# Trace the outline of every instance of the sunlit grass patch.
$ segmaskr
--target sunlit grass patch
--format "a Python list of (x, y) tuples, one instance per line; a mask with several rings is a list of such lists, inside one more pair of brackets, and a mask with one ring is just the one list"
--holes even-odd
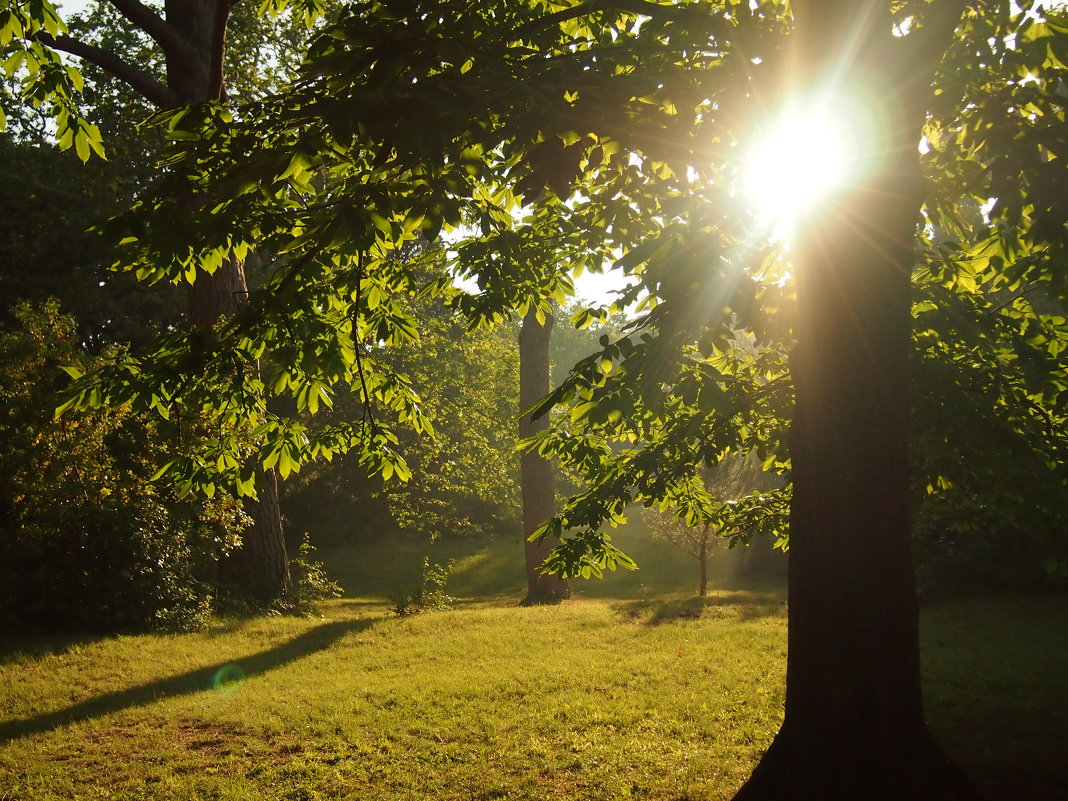
[[(35, 649), (0, 665), (0, 786), (11, 799), (164, 799), (168, 801), (296, 799), (653, 799), (661, 801), (729, 799), (768, 745), (782, 715), (786, 617), (781, 594), (722, 590), (703, 600), (679, 594), (617, 600), (583, 599), (557, 607), (467, 606), (454, 611), (397, 618), (382, 604), (344, 600), (326, 606), (324, 619), (269, 618), (226, 624), (198, 634), (109, 638)], [(1064, 725), (1064, 642), (1051, 634), (1068, 616), (1068, 604), (1056, 598), (961, 602), (939, 606), (926, 614), (926, 677), (932, 721), (939, 733), (999, 801), (1017, 798), (1019, 787), (1044, 793), (1058, 781), (1055, 732)], [(216, 690), (213, 676), (232, 664), (245, 676), (236, 686)]]
[[(497, 603), (518, 602), (525, 593), (522, 540), (517, 537), (485, 542), (451, 538), (429, 543), (392, 539), (323, 549), (321, 553), (331, 576), (340, 582), (349, 596), (390, 600), (417, 592), (423, 556), (441, 565), (454, 560), (448, 586), (449, 594), (466, 603)], [(573, 582), (573, 590), (581, 597), (614, 599), (652, 597), (672, 593), (695, 594), (699, 583), (698, 561), (670, 543), (653, 537), (637, 512), (633, 522), (613, 532), (613, 542), (638, 562), (638, 570), (607, 571), (602, 579)], [(754, 586), (754, 565), (761, 567), (770, 586), (783, 585), (785, 578), (785, 559), (780, 551), (772, 551), (770, 539), (755, 539), (750, 547), (716, 549), (709, 558), (709, 573), (712, 589), (748, 590)]]
[[(160, 638), (118, 638), (87, 645), (79, 657), (39, 655), (7, 664), (0, 776), (22, 798), (175, 798), (504, 798), (587, 797), (720, 798), (741, 779), (775, 730), (781, 709), (782, 618), (725, 625), (686, 619), (654, 627), (634, 625), (608, 603), (585, 601), (554, 608), (484, 608), (406, 618), (348, 616), (322, 621), (263, 621), (232, 631)], [(250, 664), (240, 688), (225, 694), (211, 688), (212, 669), (233, 662)], [(755, 671), (749, 669), (747, 653), (777, 654)]]

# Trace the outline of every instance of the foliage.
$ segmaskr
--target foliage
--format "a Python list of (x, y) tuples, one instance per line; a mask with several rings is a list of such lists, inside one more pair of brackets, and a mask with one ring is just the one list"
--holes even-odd
[[(613, 545), (605, 528), (624, 521), (628, 504), (674, 504), (690, 522), (713, 519), (718, 511), (698, 477), (698, 465), (753, 451), (775, 472), (796, 464), (794, 599), (789, 721), (739, 798), (838, 790), (838, 795), (970, 793), (928, 734), (922, 710), (907, 514), (908, 293), (913, 253), (937, 290), (1008, 292), (992, 321), (1045, 348), (968, 355), (963, 366), (992, 365), (995, 379), (982, 401), (1007, 423), (1059, 491), (1065, 385), (1049, 369), (1062, 367), (1063, 319), (1046, 318), (1019, 293), (1041, 292), (1054, 302), (1068, 301), (1063, 271), (1068, 224), (1063, 175), (1068, 22), (1063, 11), (1001, 3), (837, 2), (830, 14), (820, 4), (701, 0), (670, 4), (632, 0), (557, 5), (543, 0), (470, 4), (370, 0), (353, 6), (313, 44), (302, 79), (283, 94), (234, 113), (218, 102), (162, 112), (152, 122), (171, 141), (166, 177), (111, 229), (140, 278), (188, 283), (258, 246), (271, 256), (267, 278), (243, 311), (212, 332), (173, 332), (144, 354), (122, 356), (72, 385), (67, 407), (131, 406), (168, 416), (201, 414), (215, 435), (200, 452), (165, 467), (183, 490), (254, 492), (251, 459), (288, 475), (309, 459), (355, 448), (363, 465), (386, 478), (412, 476), (378, 410), (419, 432), (431, 429), (409, 380), (383, 366), (374, 351), (418, 339), (404, 302), (416, 278), (395, 256), (410, 241), (455, 233), (448, 250), (453, 272), (479, 284), (477, 296), (441, 280), (433, 290), (480, 324), (564, 300), (575, 271), (613, 266), (636, 279), (621, 299), (641, 314), (625, 334), (582, 363), (534, 413), (569, 404), (571, 425), (534, 436), (527, 446), (574, 463), (590, 484), (538, 532), (564, 538), (550, 565), (565, 577), (634, 564)], [(785, 358), (794, 304), (791, 256), (736, 189), (746, 148), (765, 110), (808, 78), (847, 75), (828, 90), (839, 104), (844, 90), (868, 88), (878, 99), (863, 144), (882, 160), (840, 195), (800, 239), (796, 416)], [(358, 391), (363, 415), (352, 424), (306, 424), (268, 407), (268, 396), (285, 396), (312, 415), (338, 382)], [(959, 368), (957, 345), (936, 323), (932, 354)], [(977, 221), (961, 220), (961, 206), (988, 206)], [(849, 42), (863, 42), (853, 63), (838, 62)], [(948, 230), (952, 239), (928, 247), (930, 230)], [(1040, 353), (1037, 381), (1020, 363)], [(834, 599), (844, 596), (849, 612), (836, 618)], [(784, 435), (793, 417), (792, 455)]]
[(784, 435), (792, 398), (781, 351), (773, 347), (757, 348), (745, 333), (736, 333), (720, 344), (707, 343), (708, 353), (692, 345), (681, 346), (679, 357), (671, 358), (663, 341), (644, 335), (624, 337), (576, 365), (568, 381), (545, 402), (544, 408), (574, 392), (568, 428), (551, 430), (531, 444), (577, 468), (587, 480), (587, 488), (574, 496), (546, 529), (556, 534), (577, 526), (587, 531), (553, 555), (552, 568), (564, 571), (598, 570), (625, 561), (610, 542), (587, 551), (588, 536), (603, 538), (603, 527), (626, 523), (628, 506), (633, 503), (668, 511), (688, 526), (709, 524), (742, 542), (758, 531), (774, 536), (781, 547), (787, 541), (786, 516), (788, 489), (753, 492), (724, 503), (706, 488), (701, 471), (754, 451), (764, 458), (765, 468), (780, 471), (787, 466)]
[[(327, 367), (325, 371), (317, 366), (309, 372), (304, 368), (313, 365), (290, 347), (285, 353), (275, 347), (282, 342), (272, 334), (267, 337), (274, 343), (261, 352), (258, 334), (247, 340), (238, 325), (222, 337), (217, 355), (227, 353), (239, 356), (253, 352), (269, 356), (268, 361), (279, 365), (279, 375), (266, 383), (272, 392), (294, 391), (299, 406), (306, 407), (310, 396), (317, 407), (321, 394), (318, 388), (331, 381), (342, 380), (354, 385), (367, 401), (395, 411), (421, 428), (422, 422), (415, 400), (403, 382), (380, 379), (373, 359), (360, 363), (365, 342), (399, 342), (411, 339), (410, 318), (396, 307), (393, 299), (398, 292), (402, 295), (410, 283), (408, 276), (389, 262), (387, 247), (377, 247), (376, 240), (385, 246), (390, 238), (400, 241), (412, 238), (423, 228), (431, 236), (441, 227), (445, 214), (453, 222), (459, 222), (459, 209), (450, 201), (446, 212), (437, 208), (417, 209), (410, 215), (400, 207), (388, 210), (383, 205), (395, 191), (388, 185), (367, 184), (359, 172), (369, 163), (362, 155), (358, 165), (349, 160), (350, 141), (346, 139), (344, 159), (328, 164), (313, 164), (287, 158), (295, 167), (282, 181), (286, 187), (295, 187), (294, 202), (301, 193), (315, 193), (315, 185), (308, 182), (309, 168), (324, 176), (323, 186), (327, 194), (342, 198), (359, 183), (387, 193), (380, 200), (353, 205), (346, 199), (341, 204), (356, 216), (336, 216), (333, 201), (308, 207), (309, 217), (297, 223), (307, 235), (300, 241), (312, 248), (304, 255), (289, 247), (288, 236), (294, 232), (292, 226), (272, 232), (264, 226), (281, 224), (281, 217), (255, 224), (260, 230), (254, 239), (279, 253), (287, 252), (274, 266), (276, 277), (265, 286), (262, 298), (270, 304), (280, 301), (288, 307), (289, 326), (312, 326), (305, 331), (319, 342), (314, 347)], [(473, 215), (481, 204), (487, 235), (469, 243), (458, 256), (472, 274), (481, 270), (482, 283), (499, 285), (520, 302), (540, 294), (540, 286), (550, 293), (566, 290), (567, 284), (553, 272), (541, 254), (549, 255), (566, 232), (565, 245), (579, 251), (596, 242), (587, 227), (569, 219), (567, 207), (557, 204), (512, 233), (507, 232), (510, 216), (495, 202), (474, 203)], [(366, 419), (347, 427), (325, 427), (314, 434), (269, 416), (256, 432), (262, 443), (261, 457), (282, 462), (276, 455), (281, 452), (288, 454), (281, 471), (289, 472), (312, 454), (327, 454), (349, 445), (361, 448), (365, 463), (372, 469), (408, 473), (394, 455), (394, 437), (375, 420)], [(141, 373), (141, 366), (149, 363), (126, 360), (109, 371), (116, 380), (112, 385), (120, 395), (128, 390), (151, 405), (169, 405), (171, 399), (148, 390), (154, 379)], [(538, 281), (506, 284), (513, 280), (481, 258), (480, 254), (507, 243), (512, 240), (509, 259), (521, 258), (532, 264), (540, 260), (543, 265)], [(200, 147), (196, 137), (200, 121), (223, 124), (236, 132), (236, 125), (208, 108), (191, 115), (182, 112), (161, 117), (160, 122), (173, 130), (182, 129), (181, 141)], [(350, 287), (332, 295), (326, 307), (314, 301), (313, 306), (327, 313), (326, 318), (317, 321), (315, 314), (305, 317), (296, 313), (308, 291), (318, 292), (329, 273)], [(437, 178), (428, 174), (429, 183), (418, 177), (412, 185), (413, 195), (398, 198), (410, 206), (433, 198), (432, 192), (441, 186)], [(224, 217), (220, 208), (218, 213), (204, 219), (204, 243), (209, 248), (215, 247)], [(171, 338), (156, 354), (160, 357), (181, 360), (180, 354), (193, 344), (189, 338)], [(503, 305), (492, 300), (493, 308), (460, 297), (457, 302), (478, 316), (489, 318), (501, 314)], [(200, 464), (175, 466), (188, 486), (209, 482)], [(226, 407), (236, 411), (249, 410), (247, 405), (258, 393), (253, 376), (248, 377), (253, 383), (232, 398), (237, 404)], [(180, 400), (187, 404), (214, 406), (215, 388), (203, 395), (203, 405), (192, 396), (200, 391), (194, 384)], [(462, 175), (450, 167), (459, 188), (474, 188), (466, 171)], [(200, 255), (189, 254), (183, 274), (193, 276)], [(305, 346), (309, 342), (294, 329), (287, 332), (284, 340)], [(226, 371), (232, 377), (244, 374), (240, 364), (232, 361)], [(237, 413), (221, 420), (222, 428), (228, 428), (239, 422)], [(141, 272), (147, 277), (162, 277), (165, 272), (155, 268), (147, 268)], [(223, 234), (225, 250), (244, 243), (232, 240), (230, 234)], [(346, 19), (345, 25), (358, 27), (362, 18), (355, 14)], [(302, 214), (295, 205), (286, 215), (296, 221)], [(455, 120), (462, 111), (463, 119), (470, 120), (467, 110), (457, 108), (450, 119)], [(327, 251), (320, 246), (328, 240), (342, 247)], [(327, 97), (322, 92), (309, 86), (309, 97)], [(354, 329), (351, 322), (353, 307), (361, 314)], [(149, 258), (161, 267), (170, 262), (169, 255), (163, 259)], [(408, 223), (395, 228), (389, 219), (407, 219)], [(393, 175), (400, 165), (388, 165), (384, 174)], [(229, 480), (237, 487), (244, 484), (239, 475)], [(373, 225), (371, 212), (381, 218), (382, 225)], [(226, 229), (232, 232), (241, 228), (226, 221)], [(405, 156), (423, 162), (422, 153)], [(289, 297), (302, 300), (297, 306), (290, 305)], [(287, 194), (290, 190), (279, 184), (277, 191)], [(216, 257), (212, 256), (203, 265), (210, 267)], [(215, 374), (214, 367), (203, 372), (205, 376)], [(349, 344), (354, 338), (359, 345), (355, 348)], [(180, 174), (176, 173), (173, 180), (182, 181)], [(242, 155), (241, 161), (249, 166), (248, 159)], [(465, 19), (464, 24), (469, 26), (473, 19)], [(251, 169), (259, 171), (261, 166), (253, 165)], [(586, 208), (587, 215), (594, 213), (591, 208)], [(448, 292), (443, 284), (439, 291)], [(327, 227), (333, 232), (327, 238)], [(215, 464), (214, 458), (204, 464)], [(598, 267), (601, 259), (593, 259)]]
[(298, 610), (314, 610), (325, 600), (341, 597), (343, 592), (340, 586), (329, 577), (323, 563), (314, 558), (316, 549), (312, 546), (309, 535), (305, 532), (296, 556), (291, 559), (289, 563), (293, 584), (293, 602)]
[(97, 411), (74, 419), (51, 419), (65, 374), (61, 370), (91, 369), (93, 362), (73, 341), (73, 322), (52, 302), (36, 309), (24, 303), (13, 310), (21, 328), (0, 333), (0, 392), (3, 396), (0, 435), (5, 444), (0, 463), (5, 479), (0, 497), (0, 605), (11, 624), (35, 627), (97, 630), (189, 627), (201, 623), (211, 608), (214, 559), (233, 546), (244, 519), (233, 499), (181, 501), (148, 480), (155, 462), (166, 454), (167, 438), (158, 425), (123, 408)]
[(1053, 300), (1032, 283), (1015, 284), (1004, 272), (968, 265), (973, 272), (962, 279), (947, 273), (941, 256), (946, 244), (931, 242), (915, 275), (913, 378), (915, 405), (912, 427), (918, 554), (928, 589), (940, 583), (948, 587), (1041, 584), (1057, 577), (1057, 565), (1068, 563), (1068, 542), (1061, 534), (1065, 529), (1067, 419), (1063, 411), (1064, 344), (1066, 335), (1063, 299)]
[[(161, 139), (151, 132), (138, 132), (135, 124), (149, 115), (152, 107), (128, 85), (91, 63), (78, 70), (80, 90), (70, 98), (79, 115), (93, 120), (108, 148), (109, 159), (92, 159), (83, 164), (73, 153), (60, 150), (50, 109), (8, 102), (9, 128), (0, 138), (0, 152), (8, 190), (0, 200), (5, 233), (0, 250), (0, 288), (9, 305), (19, 298), (40, 304), (50, 297), (59, 298), (65, 311), (76, 319), (80, 338), (96, 349), (117, 342), (146, 343), (177, 318), (177, 292), (171, 287), (151, 288), (109, 268), (114, 256), (113, 244), (86, 230), (128, 207), (138, 190), (151, 181)], [(142, 64), (147, 71), (154, 68), (149, 37), (126, 28), (108, 4), (101, 4), (81, 17), (70, 18), (67, 33), (106, 48), (130, 63)]]
[[(420, 395), (377, 357), (385, 345), (412, 343), (419, 335), (404, 300), (416, 286), (413, 268), (393, 256), (405, 244), (453, 232), (448, 252), (453, 271), (477, 283), (480, 293), (464, 294), (443, 279), (433, 290), (480, 323), (567, 295), (573, 270), (613, 267), (636, 279), (620, 305), (634, 303), (639, 315), (629, 330), (582, 363), (542, 407), (571, 404), (571, 427), (541, 436), (534, 446), (588, 474), (589, 485), (544, 530), (553, 535), (569, 531), (555, 565), (568, 574), (628, 563), (605, 536), (631, 503), (675, 505), (696, 522), (713, 508), (697, 477), (697, 465), (754, 450), (773, 471), (789, 468), (785, 432), (793, 410), (784, 351), (791, 341), (793, 295), (789, 259), (756, 214), (729, 191), (769, 97), (776, 96), (792, 25), (785, 4), (735, 2), (550, 4), (489, 2), (458, 9), (429, 1), (417, 5), (357, 2), (315, 41), (300, 80), (284, 92), (232, 113), (214, 105), (159, 113), (152, 123), (173, 144), (165, 160), (175, 168), (112, 231), (130, 246), (128, 260), (143, 279), (182, 282), (217, 268), (224, 254), (257, 246), (274, 255), (247, 311), (209, 339), (174, 332), (145, 354), (120, 358), (72, 387), (72, 406), (127, 403), (172, 414), (183, 408), (209, 411), (220, 434), (201, 454), (169, 465), (181, 487), (251, 491), (248, 452), (290, 474), (308, 460), (353, 448), (365, 469), (407, 478), (396, 430), (375, 409), (418, 432), (427, 429)], [(1063, 321), (1028, 302), (1038, 292), (1057, 304), (1065, 302), (1064, 105), (1060, 84), (1068, 57), (1065, 11), (997, 4), (957, 9), (918, 1), (892, 5), (904, 48), (945, 52), (928, 96), (923, 160), (927, 189), (915, 282), (917, 361), (935, 378), (922, 413), (974, 408), (1009, 434), (1020, 477), (1038, 468), (1042, 480), (1020, 486), (1023, 507), (1047, 510), (1062, 503)], [(919, 486), (985, 493), (991, 474), (969, 474), (975, 447), (921, 426)], [(302, 413), (325, 405), (335, 382), (354, 388), (366, 413), (355, 423), (311, 423), (270, 412), (266, 398), (288, 395)], [(172, 199), (191, 191), (204, 201), (194, 219), (173, 213)], [(592, 309), (578, 321), (604, 320), (610, 310)], [(262, 382), (253, 366), (260, 359), (274, 366)], [(753, 513), (782, 511), (782, 497)], [(962, 213), (993, 200), (989, 213)]]
[(417, 481), (383, 482), (381, 491), (402, 534), (428, 540), (443, 536), (500, 536), (516, 530), (518, 514), (518, 459), (516, 454), (519, 378), (515, 327), (507, 324), (466, 332), (463, 318), (453, 309), (446, 308), (432, 298), (416, 297), (408, 308), (419, 330), (418, 340), (382, 349), (380, 362), (407, 378), (421, 399), (420, 413), (433, 432), (420, 436), (410, 429), (398, 427), (399, 446), (410, 469), (419, 477)]
[[(711, 551), (720, 550), (726, 543), (730, 547), (740, 544), (748, 544), (753, 537), (762, 533), (762, 529), (733, 530), (723, 528), (729, 522), (742, 523), (742, 515), (733, 513), (734, 507), (766, 502), (765, 494), (780, 489), (781, 480), (764, 473), (751, 453), (741, 456), (729, 456), (712, 467), (704, 467), (698, 472), (704, 489), (722, 511), (713, 513), (720, 524), (715, 526), (712, 519), (688, 523), (666, 510), (649, 512), (645, 517), (653, 536), (667, 541), (701, 561), (701, 576), (705, 575), (705, 561)], [(770, 526), (771, 515), (760, 515), (757, 520), (764, 530), (786, 528), (786, 520), (778, 520)], [(786, 543), (781, 539), (775, 543), (780, 547)]]
[(93, 152), (101, 158), (104, 154), (100, 129), (81, 115), (75, 97), (83, 85), (83, 78), (76, 68), (65, 63), (61, 56), (50, 45), (67, 32), (67, 27), (52, 3), (47, 0), (6, 0), (0, 7), (0, 56), (5, 78), (0, 83), (0, 131), (5, 128), (8, 120), (4, 109), (16, 105), (43, 108), (55, 123), (55, 137), (61, 150), (74, 149), (80, 161), (87, 162)]
[(451, 573), (455, 565), (454, 559), (443, 564), (432, 562), (429, 556), (424, 556), (420, 576), (420, 587), (415, 597), (406, 596), (395, 602), (393, 610), (397, 616), (406, 616), (425, 611), (444, 611), (452, 608), (455, 599), (445, 591)]
[(586, 310), (587, 303), (572, 298), (557, 314), (550, 345), (550, 358), (552, 370), (552, 386), (556, 386), (564, 381), (575, 364), (602, 349), (601, 339), (606, 336), (608, 341), (614, 341), (622, 336), (629, 319), (623, 311), (615, 310), (602, 319), (592, 317)]
[[(165, 60), (160, 52), (159, 26), (153, 26), (151, 19), (163, 20), (151, 6), (142, 14), (104, 2), (65, 19), (49, 0), (5, 0), (0, 9), (0, 62), (4, 71), (0, 86), (0, 132), (9, 126), (19, 140), (55, 141), (61, 150), (73, 149), (83, 163), (95, 155), (105, 159), (104, 140), (110, 152), (115, 144), (109, 136), (117, 130), (128, 134), (130, 123), (147, 118), (150, 107), (143, 86), (151, 82), (164, 87)], [(229, 92), (250, 101), (293, 77), (316, 26), (329, 14), (337, 14), (334, 0), (270, 0), (255, 8), (243, 6), (228, 11), (225, 73), (231, 76)], [(82, 63), (79, 69), (59, 52), (77, 55)], [(133, 138), (125, 135), (118, 144), (121, 151)]]
[(422, 582), (419, 595), (419, 604), (422, 609), (429, 611), (442, 611), (450, 608), (455, 600), (447, 594), (446, 588), (450, 574), (455, 563), (451, 560), (444, 564), (432, 563), (428, 557), (423, 557)]
[(232, 102), (243, 104), (259, 100), (291, 82), (298, 74), (310, 43), (321, 31), (327, 20), (338, 16), (340, 4), (337, 0), (302, 0), (287, 2), (233, 5), (227, 25), (226, 73), (227, 95)]
[[(416, 293), (403, 301), (419, 332), (417, 341), (371, 349), (376, 366), (403, 376), (420, 400), (420, 414), (433, 433), (417, 435), (380, 407), (370, 409), (377, 424), (397, 426), (398, 447), (417, 480), (398, 482), (368, 476), (351, 458), (336, 458), (329, 463), (314, 465), (293, 480), (287, 491), (298, 507), (287, 506), (289, 516), (299, 515), (318, 537), (325, 528), (333, 539), (360, 539), (368, 529), (382, 536), (396, 532), (404, 537), (425, 542), (442, 537), (490, 537), (508, 534), (516, 529), (518, 460), (515, 453), (518, 382), (515, 328), (507, 324), (466, 333), (462, 316), (433, 299)], [(332, 397), (332, 408), (318, 415), (335, 423), (359, 419), (367, 414), (357, 393), (342, 392)], [(426, 265), (440, 273), (440, 266), (430, 261)], [(419, 280), (429, 284), (431, 271)]]
[[(357, 425), (308, 428), (265, 414), (256, 378), (241, 366), (242, 354), (264, 356), (279, 366), (277, 378), (265, 382), (270, 392), (294, 392), (298, 407), (314, 411), (327, 383), (339, 379), (355, 385), (365, 408), (383, 407), (423, 429), (424, 419), (407, 382), (381, 370), (364, 342), (394, 344), (414, 339), (412, 324), (397, 300), (412, 288), (411, 275), (390, 259), (390, 248), (468, 216), (480, 232), (451, 250), (457, 271), (470, 275), (485, 290), (478, 297), (458, 295), (443, 282), (436, 289), (478, 320), (500, 317), (509, 304), (519, 306), (569, 290), (567, 277), (548, 267), (561, 261), (600, 270), (611, 252), (654, 236), (618, 266), (644, 274), (644, 256), (671, 249), (692, 216), (702, 242), (690, 254), (704, 259), (714, 252), (712, 221), (727, 219), (712, 203), (695, 201), (714, 175), (707, 171), (691, 180), (683, 168), (654, 158), (633, 163), (619, 139), (651, 145), (655, 137), (637, 121), (646, 106), (625, 97), (670, 73), (673, 90), (697, 97), (696, 75), (707, 65), (697, 43), (725, 33), (725, 19), (663, 8), (641, 31), (659, 31), (648, 40), (636, 39), (636, 14), (609, 12), (602, 23), (620, 37), (619, 47), (597, 39), (571, 18), (541, 27), (523, 9), (495, 39), (521, 93), (517, 100), (483, 107), (501, 127), (471, 128), (471, 109), (462, 103), (448, 109), (440, 127), (466, 155), (437, 169), (438, 158), (412, 140), (398, 148), (391, 121), (401, 112), (438, 97), (437, 78), (411, 92), (366, 105), (391, 120), (389, 137), (364, 120), (366, 135), (329, 123), (325, 135), (339, 145), (333, 156), (316, 146), (312, 160), (287, 156), (284, 174), (276, 172), (274, 151), (299, 152), (309, 114), (334, 120), (332, 75), (309, 71), (299, 112), (291, 121), (284, 106), (265, 113), (282, 115), (268, 139), (212, 111), (163, 115), (158, 122), (181, 134), (175, 155), (194, 168), (200, 156), (211, 159), (204, 181), (225, 193), (243, 169), (239, 192), (203, 218), (203, 251), (144, 251), (144, 277), (192, 277), (198, 263), (210, 270), (219, 253), (241, 243), (222, 231), (250, 231), (281, 255), (251, 317), (285, 306), (285, 331), (237, 320), (206, 353), (203, 342), (172, 336), (147, 361), (127, 359), (108, 368), (107, 395), (160, 409), (175, 403), (226, 410), (218, 425), (223, 431), (255, 418), (260, 457), (289, 473), (305, 459), (355, 445), (369, 469), (408, 475), (395, 453), (396, 436), (367, 414)], [(559, 131), (540, 128), (546, 117), (524, 115), (528, 97), (566, 79), (580, 84), (584, 116), (597, 120), (606, 131), (574, 140), (564, 120)], [(454, 18), (423, 33), (428, 60), (397, 67), (417, 75), (437, 58), (452, 63), (456, 42), (484, 34), (480, 12)], [(329, 61), (336, 43), (363, 36), (369, 58), (384, 57), (392, 21), (355, 13), (343, 19), (321, 43), (315, 55)], [(191, 355), (208, 381), (187, 383), (180, 399), (155, 390), (154, 365), (188, 363)], [(185, 487), (215, 484), (208, 465), (236, 463), (210, 451), (199, 463), (172, 466)], [(675, 292), (676, 305), (695, 300), (685, 270), (656, 273), (651, 279), (662, 295)], [(449, 68), (449, 77), (491, 87), (498, 76), (491, 52), (478, 45), (488, 61), (481, 70)], [(655, 375), (672, 362), (671, 349), (689, 335), (677, 324), (674, 346), (639, 345)], [(164, 213), (149, 216), (157, 244), (168, 240), (166, 198), (173, 185), (147, 201)], [(548, 173), (521, 174), (529, 143), (534, 145), (536, 170), (577, 162), (565, 182)], [(543, 197), (524, 218), (514, 219), (508, 212), (517, 182), (527, 195)], [(560, 50), (561, 74), (539, 75), (530, 52)], [(728, 279), (739, 299), (722, 296), (723, 303), (738, 305), (758, 289), (752, 281)], [(259, 184), (290, 209), (281, 214), (245, 191)], [(640, 56), (650, 69), (637, 79), (611, 65), (616, 55), (629, 65)], [(566, 204), (573, 179), (587, 178), (589, 203)], [(684, 68), (667, 67), (664, 58), (675, 47), (696, 53)], [(673, 158), (697, 142), (697, 131), (682, 125)], [(355, 76), (360, 91), (377, 92), (379, 75)], [(572, 119), (577, 88), (564, 91), (561, 108)], [(663, 304), (653, 317), (684, 323), (685, 309), (665, 314)], [(254, 137), (261, 157), (250, 164), (246, 154)], [(231, 475), (227, 481), (240, 490), (248, 479)], [(307, 204), (317, 187), (324, 186), (322, 201)], [(179, 273), (166, 272), (174, 257), (183, 265)], [(596, 528), (596, 521), (575, 515), (574, 522)], [(556, 191), (545, 195), (537, 185), (544, 180)], [(654, 220), (675, 220), (665, 233)], [(225, 373), (227, 389), (209, 378)], [(642, 381), (635, 359), (628, 374)], [(712, 458), (728, 446), (726, 433)], [(697, 414), (680, 417), (693, 427)], [(136, 242), (149, 241), (129, 228)], [(611, 365), (611, 353), (596, 362)]]
[(95, 160), (84, 166), (52, 146), (15, 142), (0, 134), (0, 165), (6, 177), (5, 191), (0, 197), (0, 294), (6, 300), (0, 318), (7, 327), (15, 324), (8, 310), (19, 298), (39, 305), (52, 296), (59, 299), (65, 312), (75, 318), (79, 340), (98, 352), (117, 342), (144, 344), (153, 340), (161, 328), (177, 320), (179, 293), (171, 286), (150, 287), (136, 281), (132, 275), (110, 271), (111, 247), (86, 229), (122, 208), (133, 195), (139, 176), (135, 167), (117, 160), (125, 152), (118, 147), (111, 162)]

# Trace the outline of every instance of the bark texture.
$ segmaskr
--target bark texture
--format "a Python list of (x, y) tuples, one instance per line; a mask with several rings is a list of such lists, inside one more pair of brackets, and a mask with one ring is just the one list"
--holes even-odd
[[(275, 470), (262, 470), (257, 473), (257, 499), (245, 499), (243, 505), (252, 522), (242, 533), (241, 544), (220, 563), (220, 578), (256, 604), (267, 606), (292, 600), (293, 591), (281, 514), (277, 476)], [(243, 261), (231, 258), (225, 260), (221, 268), (211, 275), (200, 275), (189, 291), (189, 314), (191, 322), (198, 327), (210, 328), (222, 318), (236, 313), (248, 300)]]
[(836, 74), (875, 103), (878, 122), (871, 150), (877, 161), (859, 189), (847, 192), (812, 216), (797, 245), (798, 346), (790, 361), (797, 399), (791, 439), (794, 484), (789, 567), (789, 646), (785, 724), (735, 801), (929, 801), (978, 797), (936, 744), (926, 726), (921, 695), (917, 605), (911, 556), (908, 468), (910, 281), (923, 189), (917, 153), (923, 119), (914, 64), (903, 63), (902, 41), (892, 36), (887, 3), (834, 1), (819, 6), (810, 0), (795, 4), (796, 31), (808, 77)]
[[(558, 603), (571, 595), (568, 582), (555, 575), (542, 573), (540, 568), (556, 543), (548, 538), (532, 543), (528, 538), (538, 527), (556, 513), (555, 494), (552, 470), (550, 462), (535, 452), (527, 452), (521, 456), (521, 486), (527, 582), (527, 593), (521, 604), (529, 605)], [(525, 410), (549, 393), (551, 384), (549, 349), (553, 319), (552, 314), (545, 314), (545, 322), (540, 324), (533, 309), (524, 318), (519, 336), (520, 368), (520, 407)], [(526, 415), (520, 418), (519, 429), (522, 438), (546, 429), (549, 423), (547, 415), (536, 421)]]
[(252, 519), (252, 523), (243, 533), (241, 546), (225, 558), (220, 565), (220, 577), (226, 582), (239, 588), (243, 595), (257, 603), (266, 606), (291, 599), (293, 592), (279, 504), (279, 495), (275, 470), (260, 471), (257, 477), (258, 500), (245, 500), (245, 510)]

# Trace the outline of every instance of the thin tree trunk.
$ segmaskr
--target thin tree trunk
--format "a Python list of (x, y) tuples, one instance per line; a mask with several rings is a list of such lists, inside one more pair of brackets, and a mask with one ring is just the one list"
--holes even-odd
[(707, 586), (708, 582), (707, 569), (708, 548), (709, 524), (706, 523), (703, 530), (699, 548), (700, 575), (699, 592), (699, 597), (703, 598), (707, 596)]
[(908, 358), (910, 347), (910, 281), (923, 187), (916, 153), (923, 119), (908, 101), (904, 81), (879, 60), (893, 49), (887, 4), (868, 1), (832, 8), (799, 2), (795, 7), (797, 35), (808, 38), (809, 53), (827, 50), (842, 56), (848, 31), (859, 62), (837, 65), (879, 102), (879, 131), (872, 150), (880, 160), (873, 175), (818, 214), (800, 238), (796, 261), (798, 288), (798, 344), (790, 362), (797, 396), (790, 443), (794, 480), (789, 567), (789, 645), (785, 721), (775, 741), (734, 801), (924, 801), (975, 798), (974, 792), (936, 744), (925, 724), (921, 694), (917, 607), (911, 556), (908, 469)]
[[(527, 593), (521, 604), (526, 605), (558, 603), (571, 595), (568, 582), (555, 575), (542, 573), (540, 568), (557, 542), (547, 538), (535, 543), (528, 538), (536, 529), (556, 512), (552, 468), (549, 461), (535, 452), (527, 452), (521, 456), (521, 486), (527, 582)], [(535, 310), (531, 309), (524, 318), (519, 336), (520, 368), (520, 407), (525, 410), (549, 393), (551, 383), (549, 349), (553, 319), (551, 313), (545, 313), (545, 323), (538, 323)], [(519, 419), (520, 437), (527, 437), (548, 428), (548, 416), (533, 421), (528, 414)]]

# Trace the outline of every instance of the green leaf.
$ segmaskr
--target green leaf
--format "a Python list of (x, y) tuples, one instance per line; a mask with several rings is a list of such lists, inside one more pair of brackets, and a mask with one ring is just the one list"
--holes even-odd
[(74, 144), (77, 155), (82, 162), (88, 161), (90, 154), (90, 146), (88, 137), (83, 130), (79, 129), (74, 136)]
[(176, 463), (173, 460), (168, 462), (161, 467), (151, 476), (150, 481), (155, 482), (161, 479), (171, 468)]

